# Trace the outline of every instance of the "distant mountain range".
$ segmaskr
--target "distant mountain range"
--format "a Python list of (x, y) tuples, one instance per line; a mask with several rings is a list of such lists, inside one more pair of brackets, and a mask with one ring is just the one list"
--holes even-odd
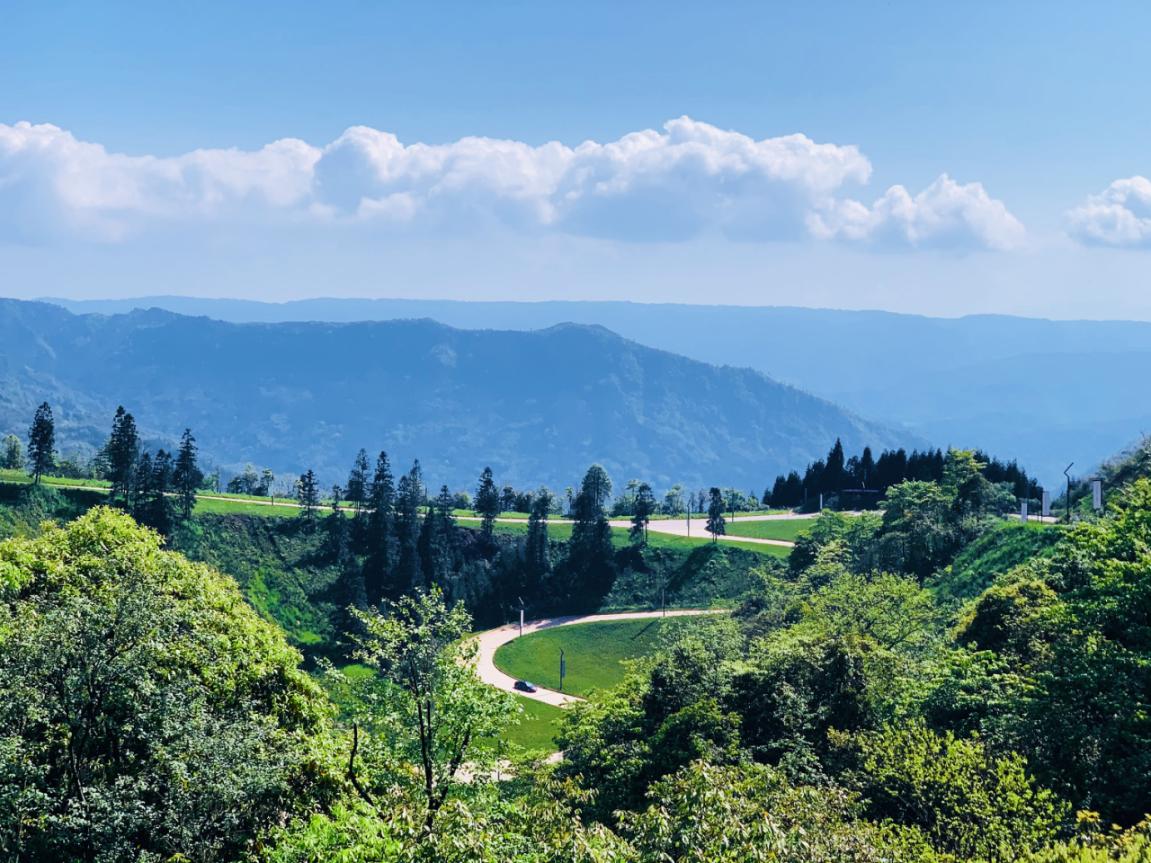
[(48, 399), (56, 413), (62, 448), (101, 446), (118, 403), (133, 411), (146, 439), (170, 446), (186, 425), (193, 429), (208, 460), (237, 471), (247, 461), (291, 474), (313, 467), (327, 483), (343, 479), (357, 449), (388, 449), (398, 470), (419, 456), (429, 482), (470, 489), (484, 465), (492, 466), (499, 481), (523, 487), (543, 483), (559, 489), (576, 482), (590, 463), (600, 461), (618, 482), (640, 477), (663, 489), (679, 481), (691, 487), (720, 484), (760, 490), (778, 473), (823, 456), (838, 436), (849, 450), (920, 443), (913, 436), (864, 421), (834, 405), (748, 369), (715, 366), (638, 344), (597, 326), (562, 324), (538, 331), (461, 330), (429, 320), (346, 323), (232, 323), (156, 310), (77, 315), (51, 304), (0, 299), (0, 433), (24, 433), (37, 403)]
[(564, 322), (599, 324), (640, 343), (711, 363), (748, 366), (890, 426), (898, 426), (937, 445), (978, 446), (1001, 456), (1017, 458), (1048, 484), (1062, 483), (1061, 471), (1071, 460), (1082, 473), (1151, 430), (1151, 403), (1143, 399), (1151, 372), (1151, 323), (1115, 321), (1054, 321), (1003, 316), (979, 316), (945, 319), (887, 313), (790, 308), (640, 304), (617, 302), (541, 302), (537, 303), (327, 299), (282, 303), (154, 297), (137, 300), (84, 302), (54, 301), (78, 311), (121, 311), (147, 305), (234, 321), (326, 320), (339, 321), (426, 317), (464, 328), (536, 329)]

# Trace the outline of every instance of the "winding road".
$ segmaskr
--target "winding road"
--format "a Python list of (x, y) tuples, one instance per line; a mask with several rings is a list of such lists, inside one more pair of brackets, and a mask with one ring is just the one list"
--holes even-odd
[[(497, 648), (521, 635), (519, 625), (512, 624), (483, 632), (474, 637), (478, 647), (476, 666), (477, 674), (483, 682), (503, 690), (558, 707), (584, 700), (576, 696), (540, 687), (535, 693), (528, 693), (515, 689), (515, 679), (501, 671), (494, 665), (494, 656)], [(561, 616), (525, 622), (522, 635), (526, 635), (545, 629), (574, 624), (669, 617), (693, 616), (724, 613), (720, 611), (705, 609), (677, 609), (677, 610)]]

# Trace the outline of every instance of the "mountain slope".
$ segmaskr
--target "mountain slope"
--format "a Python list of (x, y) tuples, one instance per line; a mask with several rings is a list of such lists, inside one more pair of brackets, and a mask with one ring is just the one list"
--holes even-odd
[(59, 302), (80, 310), (113, 311), (148, 305), (239, 321), (325, 320), (338, 321), (425, 317), (467, 328), (535, 329), (564, 321), (600, 324), (630, 339), (710, 363), (745, 365), (865, 415), (904, 427), (937, 445), (976, 446), (1019, 459), (1049, 484), (1062, 481), (1061, 469), (1071, 460), (1086, 470), (1151, 429), (1151, 410), (1132, 397), (1151, 373), (1151, 323), (1128, 321), (1054, 321), (992, 315), (945, 319), (871, 311), (600, 302), (467, 302), (424, 300), (318, 299), (281, 303), (161, 297), (142, 300)]
[(641, 477), (660, 487), (677, 482), (760, 488), (778, 472), (822, 456), (838, 435), (851, 450), (916, 442), (859, 419), (828, 403), (746, 369), (715, 367), (630, 342), (600, 327), (567, 325), (526, 332), (459, 330), (427, 320), (355, 323), (234, 324), (154, 310), (118, 315), (74, 315), (50, 304), (0, 300), (0, 432), (25, 430), (35, 404), (47, 398), (57, 410), (64, 441), (100, 445), (119, 402), (134, 412), (144, 434), (170, 443), (186, 425), (193, 427), (205, 453), (232, 470), (248, 461), (293, 473), (313, 466), (327, 483), (342, 479), (357, 448), (387, 449), (401, 468), (414, 456), (422, 459), (429, 482), (470, 488), (483, 465), (490, 464), (503, 482), (560, 486), (574, 483), (590, 462), (601, 461), (618, 480)]

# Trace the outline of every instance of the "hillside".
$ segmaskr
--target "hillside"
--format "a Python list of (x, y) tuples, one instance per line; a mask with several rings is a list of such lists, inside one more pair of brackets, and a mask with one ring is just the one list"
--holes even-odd
[(935, 444), (983, 448), (1023, 462), (1047, 483), (1061, 482), (1061, 469), (1072, 460), (1085, 471), (1151, 428), (1151, 410), (1129, 399), (1132, 388), (1151, 375), (1151, 323), (1132, 321), (1058, 321), (991, 315), (946, 319), (873, 311), (602, 302), (468, 302), (425, 300), (314, 299), (280, 303), (151, 296), (141, 300), (81, 301), (52, 300), (74, 310), (112, 312), (152, 306), (233, 321), (362, 320), (427, 317), (463, 328), (535, 329), (563, 322), (599, 324), (636, 341), (710, 363), (748, 365), (775, 378), (889, 424), (900, 425)]
[(289, 474), (313, 467), (325, 483), (342, 480), (357, 448), (387, 449), (399, 466), (419, 456), (429, 481), (470, 489), (483, 465), (490, 465), (503, 483), (565, 487), (597, 460), (619, 481), (640, 476), (657, 486), (723, 484), (761, 488), (772, 476), (821, 456), (838, 436), (848, 450), (916, 442), (751, 370), (712, 366), (628, 341), (601, 327), (562, 325), (531, 332), (460, 330), (427, 320), (351, 323), (236, 324), (154, 310), (115, 315), (75, 315), (51, 304), (0, 300), (0, 432), (24, 433), (36, 404), (47, 399), (56, 409), (61, 449), (102, 444), (116, 406), (123, 403), (135, 414), (145, 438), (170, 444), (187, 425), (195, 429), (206, 460), (234, 470), (249, 461)]

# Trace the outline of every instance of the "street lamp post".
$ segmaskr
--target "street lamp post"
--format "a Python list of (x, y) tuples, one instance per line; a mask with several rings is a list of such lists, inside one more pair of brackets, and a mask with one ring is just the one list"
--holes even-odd
[(1071, 521), (1071, 478), (1069, 472), (1074, 463), (1073, 461), (1063, 471), (1067, 481), (1066, 502), (1066, 519), (1069, 524)]

